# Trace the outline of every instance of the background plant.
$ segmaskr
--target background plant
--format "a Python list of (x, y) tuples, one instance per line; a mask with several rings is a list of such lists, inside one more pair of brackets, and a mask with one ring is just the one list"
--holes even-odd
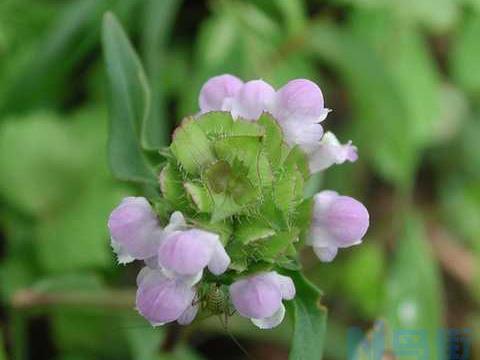
[[(168, 350), (170, 334), (149, 328), (131, 312), (129, 288), (134, 276), (115, 265), (109, 248), (105, 220), (112, 207), (124, 196), (138, 189), (112, 180), (105, 158), (107, 135), (105, 85), (100, 46), (100, 25), (105, 10), (113, 11), (120, 19), (145, 65), (153, 106), (150, 117), (163, 128), (159, 139), (146, 139), (147, 146), (167, 145), (171, 131), (182, 117), (196, 111), (196, 97), (202, 83), (211, 76), (229, 71), (245, 79), (262, 77), (277, 87), (293, 78), (310, 78), (322, 86), (328, 106), (334, 109), (326, 123), (345, 139), (352, 138), (360, 149), (360, 162), (333, 169), (309, 185), (313, 194), (321, 185), (362, 199), (371, 212), (372, 224), (364, 245), (339, 256), (334, 264), (319, 266), (308, 251), (303, 258), (307, 276), (324, 291), (330, 315), (324, 358), (345, 359), (346, 328), (354, 324), (368, 330), (376, 319), (385, 317), (392, 326), (432, 329), (442, 326), (465, 327), (478, 328), (478, 290), (475, 286), (479, 250), (480, 162), (477, 140), (480, 130), (479, 122), (480, 4), (474, 0), (410, 1), (354, 0), (306, 1), (176, 1), (134, 0), (102, 1), (4, 0), (0, 5), (0, 177), (2, 252), (0, 275), (2, 302), (1, 330), (6, 349), (13, 358), (135, 358), (221, 358), (222, 349), (213, 354), (211, 344), (224, 344), (226, 353), (245, 357), (229, 337), (219, 336), (219, 323), (211, 321), (185, 335), (173, 354), (157, 351), (162, 346)], [(266, 334), (253, 331), (247, 322), (232, 320), (229, 329), (255, 358), (286, 357), (290, 331), (290, 323)], [(432, 337), (430, 344), (437, 359), (443, 351)], [(412, 318), (401, 312), (413, 307), (417, 315)], [(478, 355), (478, 340), (472, 346)]]

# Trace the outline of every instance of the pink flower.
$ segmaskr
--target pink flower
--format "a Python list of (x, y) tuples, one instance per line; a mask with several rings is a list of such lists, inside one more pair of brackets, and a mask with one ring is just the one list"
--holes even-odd
[(182, 278), (169, 277), (159, 268), (153, 269), (145, 266), (140, 272), (137, 278), (137, 283), (138, 287), (136, 297), (136, 307), (140, 314), (144, 317), (154, 326), (162, 325), (169, 322), (176, 321), (183, 325), (190, 323), (195, 318), (199, 306), (195, 303), (196, 291), (193, 286), (199, 279), (194, 280), (194, 282), (187, 282)]
[(147, 200), (142, 197), (128, 197), (123, 199), (119, 206), (112, 211), (108, 223), (111, 236), (111, 243), (114, 250), (117, 254), (120, 263), (127, 263), (137, 259), (143, 260), (155, 256), (160, 241), (163, 235), (163, 231), (153, 210)]
[(244, 84), (233, 98), (227, 101), (225, 108), (230, 111), (234, 119), (241, 118), (249, 120), (257, 120), (262, 114), (265, 111), (271, 106), (275, 95), (275, 90), (267, 83), (261, 80), (253, 80)]
[(344, 248), (360, 244), (369, 226), (369, 215), (367, 209), (359, 201), (347, 196), (342, 196), (335, 192), (326, 190), (319, 193), (314, 197), (313, 219), (310, 229), (308, 243), (313, 247), (314, 251), (321, 261), (329, 262), (333, 260), (338, 252), (338, 248)]
[(211, 111), (220, 111), (224, 110), (224, 101), (235, 96), (243, 85), (243, 82), (235, 76), (228, 74), (223, 74), (209, 79), (203, 86), (200, 92), (199, 99), (200, 110), (203, 113)]
[(309, 165), (311, 173), (313, 173), (324, 170), (334, 164), (341, 164), (347, 161), (353, 162), (358, 159), (357, 148), (349, 142), (346, 144), (341, 144), (333, 133), (327, 131), (321, 141), (309, 156)]
[(264, 329), (269, 329), (278, 326), (283, 320), (285, 313), (285, 308), (282, 302), (283, 299), (290, 300), (294, 298), (295, 294), (295, 288), (292, 280), (286, 276), (280, 275), (276, 272), (272, 271), (267, 273), (262, 273), (234, 282), (229, 289), (232, 301), (236, 309), (241, 316), (249, 318), (258, 327)]
[(203, 230), (195, 229), (179, 231), (173, 232), (165, 237), (158, 250), (158, 261), (161, 267), (168, 271), (185, 276), (192, 276), (202, 272), (206, 266), (213, 274), (218, 275), (226, 271), (230, 263), (230, 259), (221, 242), (218, 235)]

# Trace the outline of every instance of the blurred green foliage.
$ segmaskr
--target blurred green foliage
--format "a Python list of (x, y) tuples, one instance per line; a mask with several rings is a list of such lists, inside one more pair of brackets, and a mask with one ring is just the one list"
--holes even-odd
[[(227, 71), (245, 79), (263, 78), (278, 87), (290, 79), (305, 77), (318, 82), (324, 92), (327, 106), (334, 109), (324, 125), (359, 146), (360, 161), (330, 170), (310, 183), (309, 192), (326, 187), (364, 200), (371, 213), (371, 226), (364, 245), (344, 251), (333, 264), (320, 264), (307, 252), (303, 264), (308, 278), (322, 289), (329, 312), (325, 359), (346, 359), (347, 327), (355, 325), (367, 330), (378, 319), (386, 319), (387, 331), (405, 327), (428, 330), (431, 337), (439, 326), (479, 328), (480, 291), (476, 288), (480, 243), (480, 3), (476, 0), (214, 0), (210, 1), (150, 0), (4, 0), (0, 2), (0, 292), (2, 305), (0, 359), (6, 358), (4, 347), (14, 359), (199, 359), (213, 354), (186, 344), (197, 345), (215, 331), (207, 325), (192, 328), (174, 353), (158, 352), (167, 335), (164, 329), (152, 329), (131, 310), (131, 303), (111, 307), (106, 299), (115, 299), (115, 289), (127, 289), (134, 284), (134, 269), (116, 266), (109, 244), (106, 221), (110, 211), (124, 195), (157, 190), (147, 185), (141, 188), (116, 182), (111, 173), (130, 178), (107, 159), (107, 123), (104, 67), (100, 50), (101, 20), (107, 9), (118, 16), (140, 56), (120, 59), (116, 48), (105, 50), (106, 63), (115, 59), (138, 80), (138, 89), (122, 88), (119, 69), (110, 68), (111, 76), (119, 79), (116, 91), (142, 91), (142, 81), (149, 82), (151, 106), (146, 130), (139, 127), (124, 108), (117, 109), (119, 119), (132, 125), (150, 150), (167, 145), (172, 130), (184, 116), (197, 112), (197, 95), (205, 79)], [(249, 344), (247, 350), (255, 356), (256, 342), (274, 342), (285, 348), (290, 335), (288, 323), (265, 335), (248, 329), (248, 324), (234, 318), (228, 328)], [(462, 258), (446, 259), (435, 234), (448, 233), (449, 246), (461, 249)], [(51, 306), (20, 302), (25, 291), (36, 291), (57, 301)], [(430, 341), (431, 359), (447, 358), (443, 344)], [(65, 304), (64, 294), (88, 294), (86, 303)], [(127, 134), (117, 134), (116, 141), (131, 142)], [(480, 345), (477, 335), (472, 348), (477, 357)], [(137, 158), (134, 151), (128, 154), (140, 164), (149, 160)], [(34, 326), (39, 320), (49, 324), (40, 330)], [(139, 60), (147, 76), (138, 75)], [(102, 36), (116, 37), (119, 30)]]

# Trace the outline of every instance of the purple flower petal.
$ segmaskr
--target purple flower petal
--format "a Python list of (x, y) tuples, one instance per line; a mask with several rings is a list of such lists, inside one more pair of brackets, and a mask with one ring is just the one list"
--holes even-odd
[(225, 270), (224, 265), (227, 261), (227, 255), (218, 248), (220, 241), (218, 235), (206, 231), (195, 229), (184, 231), (177, 231), (167, 236), (162, 242), (159, 248), (159, 264), (166, 269), (182, 275), (193, 275), (201, 271), (208, 265), (218, 274)]
[(191, 287), (187, 286), (183, 283), (174, 279), (169, 279), (164, 276), (161, 270), (155, 269), (144, 272), (140, 279), (136, 297), (136, 306), (141, 315), (143, 316), (155, 326), (170, 322), (179, 319), (182, 315), (192, 303), (195, 295), (195, 290)]
[(291, 278), (287, 276), (281, 275), (275, 272), (271, 272), (274, 276), (278, 286), (282, 295), (282, 298), (286, 300), (292, 300), (295, 296), (296, 292), (294, 284)]
[(187, 308), (177, 320), (177, 322), (181, 325), (187, 325), (191, 323), (195, 318), (198, 312), (199, 308), (198, 304), (192, 305), (194, 304), (190, 304)]
[(343, 247), (350, 246), (359, 242), (365, 234), (369, 225), (369, 215), (367, 209), (359, 201), (347, 196), (339, 196), (331, 205), (328, 212), (325, 217), (325, 224), (328, 229), (329, 233), (333, 235), (337, 240), (339, 247)]
[(229, 110), (235, 119), (239, 117), (249, 120), (256, 120), (260, 117), (262, 113), (268, 109), (273, 101), (275, 94), (275, 90), (267, 83), (261, 80), (252, 80), (243, 85), (234, 98), (232, 98), (231, 103), (226, 105), (226, 110)]
[(289, 82), (277, 91), (273, 113), (274, 117), (281, 122), (290, 121), (295, 121), (296, 123), (319, 122), (325, 119), (329, 109), (324, 109), (324, 100), (323, 95), (320, 89), (316, 84), (309, 80), (303, 79), (297, 79)]
[(277, 283), (269, 273), (264, 273), (236, 281), (229, 288), (231, 299), (237, 311), (243, 316), (248, 318), (259, 319), (270, 317), (280, 308), (282, 299), (282, 293)]
[(154, 212), (147, 200), (142, 197), (127, 197), (121, 202), (119, 206), (112, 211), (108, 223), (112, 241), (112, 246), (119, 256), (119, 260), (123, 261), (127, 255), (136, 259), (145, 259), (155, 255), (160, 240), (163, 234), (162, 229)]
[(359, 201), (347, 196), (342, 196), (332, 191), (322, 191), (314, 197), (314, 201), (313, 218), (309, 238), (309, 244), (313, 246), (316, 254), (323, 261), (331, 261), (336, 255), (337, 249), (356, 245), (360, 243), (368, 228), (369, 224), (369, 215), (367, 209)]
[(271, 329), (279, 325), (283, 320), (284, 319), (286, 310), (283, 304), (281, 304), (280, 308), (272, 315), (268, 317), (260, 319), (251, 319), (252, 323), (261, 329)]
[(349, 142), (346, 144), (341, 144), (332, 132), (326, 132), (321, 141), (313, 152), (309, 156), (309, 162), (310, 172), (313, 173), (324, 170), (334, 164), (340, 164), (346, 161), (354, 162), (358, 159), (357, 148)]
[(319, 259), (323, 262), (331, 262), (336, 256), (338, 252), (338, 248), (335, 246), (324, 246), (326, 247), (313, 246), (314, 253), (316, 254)]
[(305, 122), (305, 123), (293, 121), (287, 121), (283, 122), (278, 122), (282, 128), (285, 140), (288, 145), (292, 146), (298, 145), (307, 153), (311, 153), (317, 149), (320, 141), (323, 135), (323, 128), (320, 124), (312, 122)]
[(223, 74), (225, 75), (216, 76), (208, 80), (203, 86), (200, 92), (199, 99), (199, 105), (202, 113), (212, 111), (219, 111), (223, 110), (223, 105), (225, 100), (234, 96), (235, 96), (242, 86), (243, 82), (235, 76), (228, 74)]
[(208, 268), (210, 272), (216, 275), (223, 274), (228, 268), (230, 264), (231, 260), (220, 241), (216, 241), (215, 248), (210, 261), (208, 264)]

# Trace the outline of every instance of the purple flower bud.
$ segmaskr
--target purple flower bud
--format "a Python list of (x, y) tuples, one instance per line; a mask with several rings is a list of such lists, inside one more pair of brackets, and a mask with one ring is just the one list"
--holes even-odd
[(142, 197), (127, 197), (121, 202), (119, 206), (112, 211), (108, 223), (111, 236), (112, 246), (118, 256), (119, 262), (124, 263), (132, 261), (134, 259), (146, 259), (155, 256), (160, 241), (163, 233), (162, 229), (154, 212), (147, 200)]
[(241, 117), (241, 118), (249, 120), (257, 120), (263, 112), (268, 110), (272, 103), (275, 95), (275, 90), (267, 83), (261, 80), (253, 80), (244, 84), (234, 98), (227, 102), (225, 108), (231, 112), (233, 118)]
[(368, 229), (369, 223), (369, 215), (367, 209), (359, 201), (347, 196), (342, 196), (333, 191), (323, 191), (314, 196), (314, 201), (313, 218), (310, 230), (309, 239), (309, 244), (313, 246), (315, 252), (322, 261), (328, 262), (333, 260), (339, 248), (343, 248), (359, 244)]
[(155, 269), (143, 268), (137, 279), (138, 287), (136, 298), (136, 306), (139, 313), (147, 319), (152, 325), (156, 326), (178, 320), (184, 324), (193, 319), (196, 313), (192, 313), (193, 301), (195, 297), (195, 289), (179, 279), (171, 278), (166, 277), (161, 269)]
[(219, 239), (218, 235), (206, 231), (194, 229), (183, 231), (176, 231), (166, 236), (159, 247), (158, 254), (159, 264), (167, 270), (181, 275), (190, 276), (194, 275), (200, 272), (207, 266), (213, 274), (218, 275), (226, 271), (230, 263), (230, 259)]
[(276, 326), (282, 322), (285, 313), (285, 309), (282, 303), (282, 299), (289, 300), (293, 299), (295, 295), (295, 288), (292, 280), (288, 277), (280, 275), (275, 272), (268, 272), (259, 274), (234, 282), (229, 289), (232, 301), (236, 309), (240, 315), (251, 319), (254, 324), (261, 328), (271, 328)]
[(321, 141), (313, 152), (309, 154), (309, 165), (311, 173), (313, 173), (324, 170), (334, 164), (340, 164), (346, 161), (354, 162), (358, 159), (357, 148), (349, 142), (346, 144), (341, 144), (333, 133), (327, 131)]
[(217, 76), (210, 79), (204, 84), (200, 92), (199, 99), (199, 105), (202, 113), (213, 111), (219, 111), (223, 110), (224, 101), (229, 98), (235, 96), (242, 86), (243, 82), (235, 76), (228, 74)]
[(323, 121), (330, 110), (324, 108), (324, 100), (323, 95), (319, 87), (311, 81), (304, 79), (297, 79), (289, 82), (277, 91), (274, 107), (272, 110), (274, 117), (281, 122), (289, 121), (293, 121), (300, 126), (307, 123), (317, 123)]

